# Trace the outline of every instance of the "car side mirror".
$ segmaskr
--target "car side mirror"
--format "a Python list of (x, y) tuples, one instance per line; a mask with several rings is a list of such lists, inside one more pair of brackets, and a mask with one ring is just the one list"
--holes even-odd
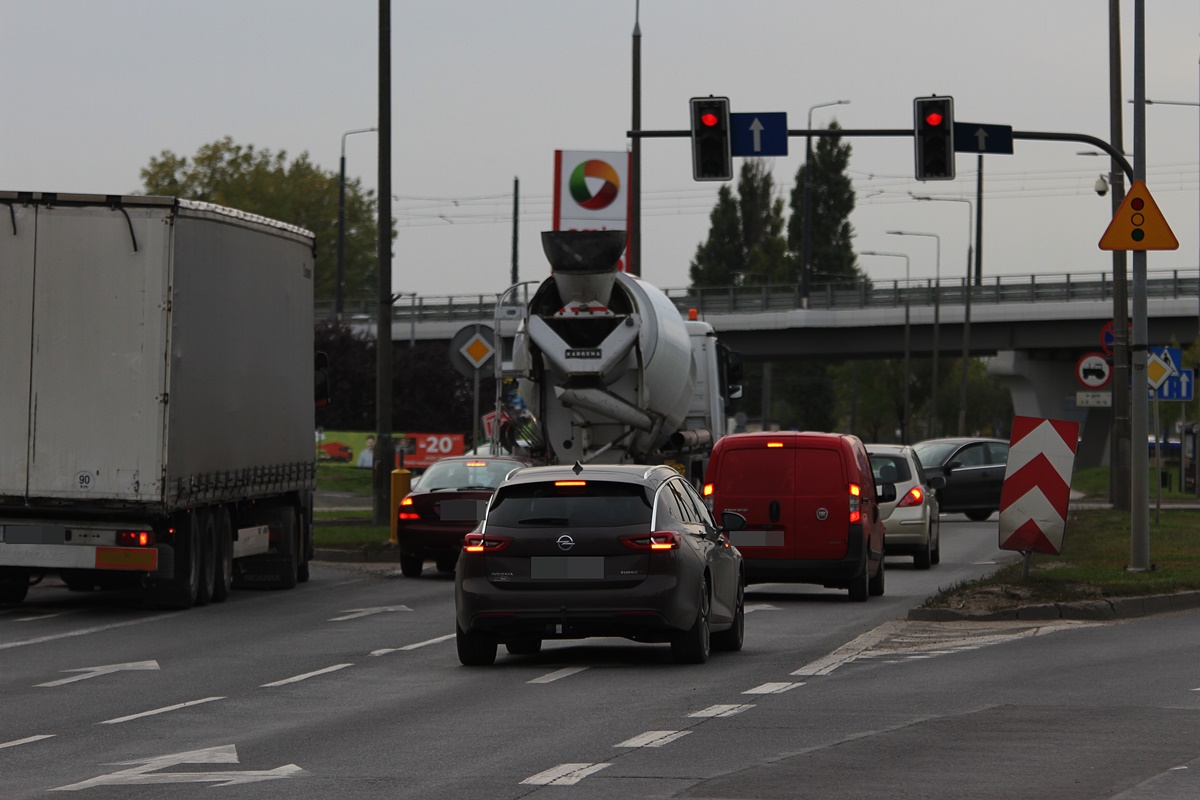
[(961, 461), (954, 461), (947, 463), (943, 469), (944, 474), (947, 476), (951, 474), (952, 470), (962, 467), (963, 465)]
[(934, 476), (929, 478), (929, 487), (935, 490), (944, 488), (946, 484), (945, 478), (941, 476)]
[(892, 502), (896, 500), (897, 495), (895, 483), (888, 483), (876, 486), (876, 494), (878, 502)]
[(721, 530), (724, 532), (730, 532), (742, 530), (746, 523), (746, 518), (739, 513), (730, 511), (724, 511), (721, 515)]

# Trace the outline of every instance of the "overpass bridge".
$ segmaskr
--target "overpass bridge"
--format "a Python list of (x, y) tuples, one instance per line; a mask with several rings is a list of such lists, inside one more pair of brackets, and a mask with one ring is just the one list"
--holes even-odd
[[(970, 288), (968, 320), (966, 278), (878, 281), (864, 287), (817, 286), (804, 309), (798, 286), (741, 287), (664, 290), (684, 316), (692, 308), (717, 331), (722, 341), (749, 361), (824, 360), (835, 362), (903, 357), (907, 315), (911, 357), (928, 359), (936, 350), (943, 357), (962, 357), (965, 327), (970, 356), (992, 356), (988, 369), (1010, 388), (1016, 414), (1082, 420), (1087, 410), (1076, 408), (1075, 362), (1086, 352), (1101, 350), (1102, 329), (1113, 317), (1113, 284), (1108, 272), (994, 276)], [(395, 342), (448, 341), (464, 324), (483, 323), (509, 332), (523, 313), (521, 307), (497, 307), (498, 294), (403, 298), (393, 309), (392, 335)], [(1146, 286), (1149, 346), (1163, 346), (1176, 342), (1186, 348), (1200, 336), (1200, 269), (1148, 271)], [(351, 301), (342, 319), (372, 335), (376, 327), (370, 301)], [(1087, 416), (1093, 430), (1108, 430), (1109, 409), (1091, 409)], [(332, 318), (332, 307), (317, 307), (318, 318)]]

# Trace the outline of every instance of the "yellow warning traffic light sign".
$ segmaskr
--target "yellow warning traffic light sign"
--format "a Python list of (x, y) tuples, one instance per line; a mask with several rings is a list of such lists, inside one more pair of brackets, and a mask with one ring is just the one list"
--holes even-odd
[(1135, 180), (1099, 243), (1100, 250), (1178, 250), (1179, 243), (1145, 185), (1144, 181)]

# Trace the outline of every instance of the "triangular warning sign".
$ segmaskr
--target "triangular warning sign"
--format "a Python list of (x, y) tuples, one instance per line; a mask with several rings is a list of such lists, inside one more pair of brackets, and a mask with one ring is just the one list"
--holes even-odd
[(1179, 243), (1145, 185), (1144, 181), (1135, 180), (1099, 243), (1100, 250), (1178, 250)]

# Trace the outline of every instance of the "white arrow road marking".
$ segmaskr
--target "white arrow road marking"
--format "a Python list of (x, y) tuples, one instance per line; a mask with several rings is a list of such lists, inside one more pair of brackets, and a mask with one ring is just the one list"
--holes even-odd
[(272, 688), (302, 681), (314, 677), (340, 670), (354, 665), (351, 663), (342, 663), (318, 670), (277, 681), (260, 685), (260, 688)]
[(757, 153), (761, 151), (761, 131), (764, 130), (764, 127), (757, 117), (755, 118), (750, 127), (753, 134), (753, 151)]
[(768, 604), (754, 604), (744, 606), (744, 613), (748, 614), (760, 610), (779, 610), (778, 607)]
[(137, 785), (187, 783), (211, 783), (215, 785), (228, 786), (298, 776), (306, 772), (293, 763), (270, 770), (256, 770), (209, 772), (157, 772), (180, 764), (239, 764), (235, 745), (225, 745), (216, 747), (126, 762), (117, 762), (117, 766), (132, 764), (132, 768), (104, 775), (82, 782), (58, 788), (52, 791), (75, 791), (96, 786), (111, 785)]
[(190, 701), (170, 706), (113, 719), (103, 721), (96, 724), (117, 724), (136, 719), (168, 712), (192, 706), (220, 700), (225, 698), (222, 696), (215, 696), (198, 700)]
[(582, 778), (595, 773), (607, 767), (610, 763), (565, 763), (520, 781), (524, 785), (573, 785), (579, 782)]
[(804, 682), (768, 682), (760, 685), (756, 687), (742, 692), (744, 694), (779, 694), (804, 685)]
[(613, 746), (620, 748), (658, 748), (689, 734), (692, 731), (649, 731)]
[(0, 749), (18, 746), (43, 740), (45, 739), (54, 738), (54, 735), (35, 735), (23, 739), (10, 741), (5, 743), (0, 743)]
[(755, 707), (754, 704), (717, 704), (696, 712), (689, 714), (688, 717), (695, 718), (708, 718), (729, 717), (749, 710)]
[(159, 670), (159, 665), (155, 660), (146, 661), (66, 670), (61, 671), (80, 673), (71, 677), (35, 685), (37, 687), (54, 687), (121, 671)]
[(375, 650), (370, 653), (371, 656), (380, 656), (396, 652), (413, 650), (439, 643), (456, 638), (456, 634), (451, 633), (443, 636), (417, 643), (407, 645), (397, 648), (386, 648)]
[(398, 606), (392, 606), (360, 609), (344, 610), (342, 613), (346, 615), (329, 619), (328, 621), (344, 621), (381, 613), (403, 611), (411, 611), (412, 609), (403, 605)]
[(566, 668), (558, 670), (528, 681), (531, 684), (543, 684), (550, 683), (584, 671), (589, 667), (574, 667), (572, 668)]

